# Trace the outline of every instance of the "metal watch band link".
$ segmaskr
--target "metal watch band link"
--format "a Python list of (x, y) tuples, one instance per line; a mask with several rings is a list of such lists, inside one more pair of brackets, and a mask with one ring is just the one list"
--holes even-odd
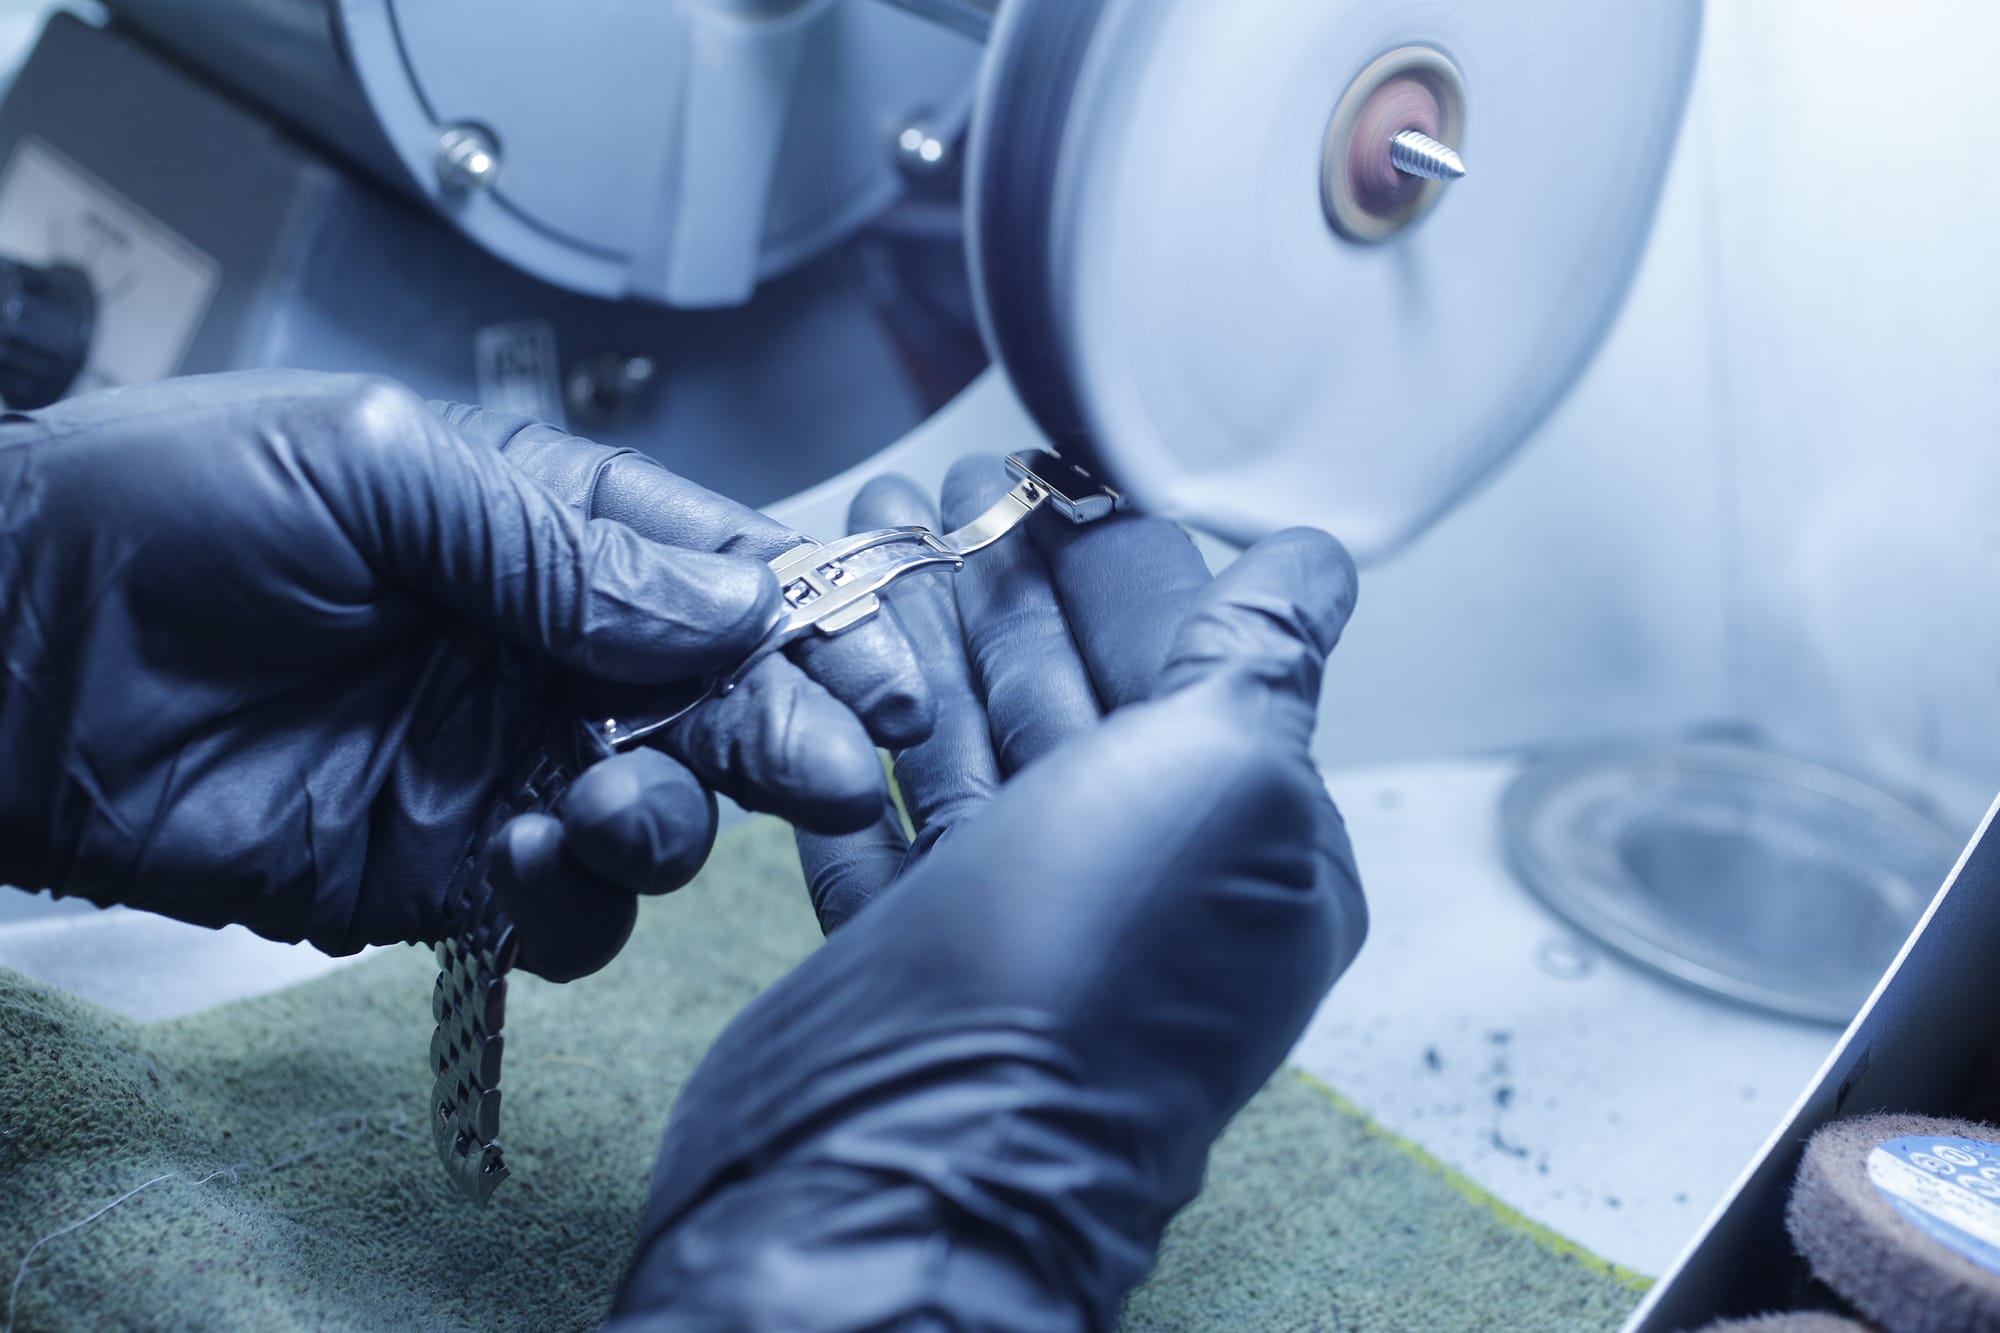
[(434, 1143), (452, 1185), (467, 1199), (483, 1206), (509, 1174), (500, 1140), (501, 1078), (507, 977), (518, 958), (518, 941), (490, 876), (492, 842), (502, 826), (516, 815), (552, 807), (572, 777), (567, 766), (543, 752), (529, 760), (530, 770), (489, 813), (452, 887), (452, 932), (435, 947), (440, 970), (431, 997), (435, 1026), (430, 1049), (430, 1067), (434, 1077), (431, 1113)]

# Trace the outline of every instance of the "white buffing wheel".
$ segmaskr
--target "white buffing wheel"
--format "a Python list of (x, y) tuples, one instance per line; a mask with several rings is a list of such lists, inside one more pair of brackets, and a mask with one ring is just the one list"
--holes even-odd
[[(971, 260), (989, 341), (1030, 409), (1055, 443), (1085, 451), (1143, 506), (1240, 540), (1298, 521), (1331, 529), (1364, 558), (1404, 543), (1503, 460), (1566, 392), (1598, 344), (1627, 289), (1648, 231), (1690, 84), (1699, 24), (1698, 0), (1397, 4), (1360, 0), (1007, 0), (986, 57), (969, 161)], [(1400, 50), (1434, 53), (1462, 82), (1463, 106), (1439, 118), (1470, 171), (1365, 240), (1330, 220), (1337, 109), (1363, 70)]]

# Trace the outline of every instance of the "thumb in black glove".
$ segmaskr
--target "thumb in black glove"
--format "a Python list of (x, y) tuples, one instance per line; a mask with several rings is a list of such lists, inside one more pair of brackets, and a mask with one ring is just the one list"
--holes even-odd
[[(87, 396), (0, 427), (0, 879), (216, 925), (238, 921), (278, 940), (306, 939), (331, 952), (441, 935), (444, 887), (517, 762), (561, 709), (556, 674), (678, 691), (742, 659), (776, 616), (779, 592), (762, 558), (667, 547), (613, 521), (585, 519), (493, 448), (473, 443), (400, 386), (361, 377), (265, 372), (177, 380)], [(630, 930), (634, 893), (667, 891), (690, 877), (714, 837), (714, 800), (705, 784), (667, 754), (637, 753), (599, 764), (573, 785), (561, 812), (508, 829), (500, 854), (543, 911), (523, 926), (523, 963), (565, 977), (602, 965)], [(781, 711), (745, 720), (739, 786), (780, 786), (828, 831), (852, 826), (852, 793), (816, 803)]]

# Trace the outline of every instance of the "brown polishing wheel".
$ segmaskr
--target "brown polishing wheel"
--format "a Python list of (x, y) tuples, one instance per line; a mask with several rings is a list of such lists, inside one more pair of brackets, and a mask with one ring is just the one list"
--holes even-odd
[(1831, 1122), (1817, 1132), (1807, 1147), (1787, 1208), (1787, 1230), (1816, 1278), (1888, 1333), (1989, 1333), (2000, 1328), (2000, 1128), (1974, 1122), (1910, 1115), (1870, 1115)]

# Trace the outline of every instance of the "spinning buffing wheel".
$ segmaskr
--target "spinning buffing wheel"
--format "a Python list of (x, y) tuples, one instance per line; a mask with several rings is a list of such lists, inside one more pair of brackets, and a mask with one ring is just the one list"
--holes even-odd
[(1817, 1130), (1806, 1148), (1786, 1211), (1786, 1228), (1815, 1277), (1888, 1333), (1989, 1333), (2000, 1326), (2000, 1146), (1993, 1125), (1908, 1114), (1874, 1114), (1829, 1122)]
[[(1200, 0), (1007, 0), (992, 34), (972, 123), (968, 176), (971, 261), (988, 340), (1033, 415), (1059, 448), (1091, 460), (1142, 505), (1238, 540), (1301, 521), (1332, 529), (1364, 558), (1406, 542), (1503, 459), (1561, 398), (1587, 361), (1626, 292), (1647, 232), (1690, 82), (1700, 11), (1692, 0), (1629, 7), (1571, 0), (1521, 6)], [(1445, 186), (1450, 169), (1397, 171), (1396, 140), (1407, 131), (1470, 164), (1467, 178)]]

